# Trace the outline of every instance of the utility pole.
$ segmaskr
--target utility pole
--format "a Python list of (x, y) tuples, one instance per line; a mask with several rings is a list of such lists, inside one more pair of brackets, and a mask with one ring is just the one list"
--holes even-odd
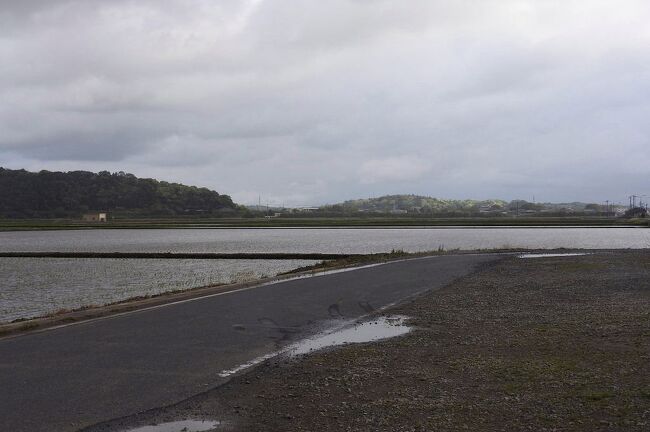
[(606, 205), (606, 215), (608, 218), (609, 214), (609, 202), (611, 201), (607, 200), (605, 201)]

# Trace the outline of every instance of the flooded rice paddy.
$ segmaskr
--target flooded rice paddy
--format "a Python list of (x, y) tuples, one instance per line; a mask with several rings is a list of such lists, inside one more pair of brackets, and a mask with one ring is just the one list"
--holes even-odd
[(45, 315), (64, 309), (68, 310), (91, 305), (103, 305), (141, 296), (155, 295), (166, 292), (219, 284), (249, 281), (291, 270), (295, 268), (315, 263), (314, 261), (298, 260), (218, 260), (104, 259), (34, 258), (0, 258), (0, 322)]
[(361, 228), (335, 229), (154, 229), (0, 232), (0, 251), (59, 251), (90, 252), (165, 252), (264, 253), (275, 252), (298, 253), (366, 253), (389, 252), (395, 248), (413, 252), (446, 249), (479, 249), (502, 248), (553, 249), (557, 248), (588, 249), (650, 248), (650, 230), (646, 228), (579, 228), (574, 227), (560, 228), (482, 228), (470, 227), (466, 228), (417, 228), (365, 229)]
[[(466, 228), (380, 228), (258, 229), (252, 228), (222, 229), (130, 229), (0, 232), (0, 252), (136, 252), (289, 253), (374, 253), (401, 250), (412, 252), (436, 250), (510, 248), (553, 249), (557, 248), (588, 249), (650, 248), (650, 231), (646, 228), (622, 227), (603, 228), (573, 227), (532, 228), (506, 227), (470, 227)], [(0, 258), (0, 322), (33, 317), (66, 309), (73, 309), (90, 305), (101, 305), (136, 297), (215, 284), (245, 281), (275, 274), (313, 263), (309, 261), (215, 260), (165, 260), (30, 258)]]

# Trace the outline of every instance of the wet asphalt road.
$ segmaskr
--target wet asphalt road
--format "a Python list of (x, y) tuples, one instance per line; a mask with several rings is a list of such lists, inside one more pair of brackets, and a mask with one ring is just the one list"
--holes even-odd
[(351, 319), (425, 290), (440, 288), (455, 279), (470, 272), (478, 265), (498, 258), (487, 254), (422, 258), (314, 277), (288, 281), (241, 291), (183, 302), (0, 341), (0, 431), (25, 432), (75, 431), (94, 424), (177, 402), (225, 382), (217, 374), (313, 333), (335, 320)]

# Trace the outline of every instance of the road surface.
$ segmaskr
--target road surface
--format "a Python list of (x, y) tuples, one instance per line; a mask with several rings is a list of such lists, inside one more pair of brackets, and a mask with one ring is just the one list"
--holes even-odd
[(461, 255), (419, 258), (313, 277), (298, 279), (185, 301), (7, 339), (0, 340), (0, 430), (16, 432), (60, 432), (76, 431), (90, 425), (178, 402), (224, 382), (219, 373), (314, 333), (336, 320), (351, 319), (426, 290), (439, 288), (475, 269), (479, 265), (498, 258), (490, 255)]

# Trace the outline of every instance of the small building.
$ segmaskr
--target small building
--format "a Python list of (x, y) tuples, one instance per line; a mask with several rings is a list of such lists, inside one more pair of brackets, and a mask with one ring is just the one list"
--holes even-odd
[(299, 207), (294, 209), (297, 212), (306, 212), (308, 213), (317, 211), (321, 208), (317, 207)]
[(90, 222), (107, 222), (107, 213), (103, 212), (92, 212), (94, 213), (89, 213), (83, 214), (82, 219), (83, 221)]

